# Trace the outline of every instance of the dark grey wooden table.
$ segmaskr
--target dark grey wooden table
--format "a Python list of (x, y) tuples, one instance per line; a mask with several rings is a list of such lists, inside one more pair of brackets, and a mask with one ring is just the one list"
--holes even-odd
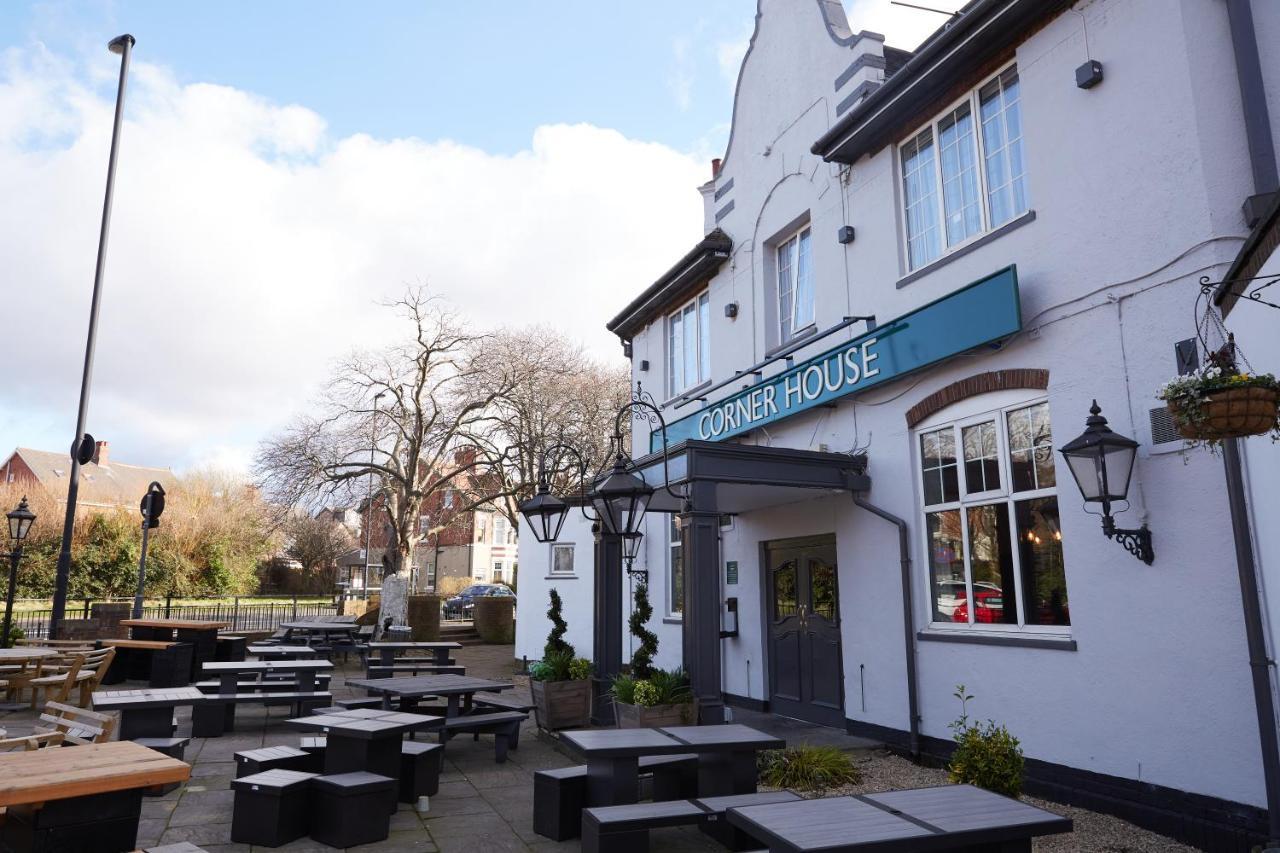
[(690, 752), (688, 745), (656, 729), (625, 729), (572, 730), (561, 732), (559, 736), (562, 741), (584, 757), (587, 765), (587, 807), (633, 804), (638, 800), (638, 761), (641, 756), (678, 754)]
[(687, 745), (685, 751), (698, 754), (698, 792), (700, 797), (707, 797), (754, 793), (757, 789), (758, 777), (756, 755), (761, 750), (784, 749), (787, 743), (783, 739), (741, 724), (663, 727), (659, 731)]
[(314, 691), (316, 673), (333, 669), (333, 663), (326, 660), (298, 660), (264, 661), (209, 662), (202, 664), (202, 672), (209, 675), (216, 675), (220, 680), (219, 694), (233, 694), (237, 692), (239, 675), (246, 674), (288, 673), (296, 675), (298, 683), (298, 690), (302, 692)]
[(444, 697), (447, 702), (447, 717), (454, 717), (464, 710), (469, 711), (474, 692), (496, 692), (515, 688), (512, 683), (494, 681), (468, 676), (444, 674), (438, 675), (397, 678), (355, 679), (347, 681), (348, 686), (362, 688), (371, 693), (382, 695), (383, 709), (390, 709), (393, 696), (401, 698), (401, 709), (406, 710), (406, 704), (412, 705), (418, 699), (428, 696)]
[(1072, 821), (1057, 814), (968, 785), (950, 785), (848, 797), (797, 801), (728, 809), (727, 821), (768, 845), (769, 853), (914, 853), (918, 851), (963, 851), (967, 853), (1030, 853), (1032, 837), (1072, 831)]
[(246, 649), (247, 653), (262, 660), (284, 660), (315, 659), (319, 652), (313, 647), (305, 645), (249, 645)]
[(116, 710), (121, 712), (119, 740), (130, 740), (147, 737), (167, 738), (173, 736), (173, 714), (176, 707), (183, 705), (194, 705), (204, 701), (204, 694), (194, 686), (187, 687), (97, 691), (92, 694), (93, 709), (101, 712)]
[(451, 641), (423, 641), (419, 642), (405, 641), (376, 641), (369, 644), (370, 649), (379, 653), (381, 665), (391, 665), (395, 663), (396, 652), (414, 650), (429, 651), (433, 652), (435, 664), (445, 665), (449, 664), (449, 652), (463, 647), (460, 643)]

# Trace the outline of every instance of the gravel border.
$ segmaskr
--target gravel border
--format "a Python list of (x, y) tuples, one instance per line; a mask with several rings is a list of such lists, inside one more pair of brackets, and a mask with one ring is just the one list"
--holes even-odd
[[(1114, 817), (1025, 795), (1022, 800), (1030, 804), (1070, 818), (1074, 821), (1074, 832), (1067, 834), (1037, 838), (1032, 842), (1035, 853), (1196, 853), (1196, 849)], [(884, 749), (851, 751), (850, 756), (863, 777), (860, 783), (829, 789), (821, 792), (801, 793), (807, 797), (828, 797), (940, 785), (948, 782), (945, 770), (921, 766)]]

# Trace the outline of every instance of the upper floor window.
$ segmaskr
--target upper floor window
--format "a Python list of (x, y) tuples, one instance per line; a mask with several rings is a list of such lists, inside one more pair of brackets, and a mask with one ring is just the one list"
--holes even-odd
[(811, 229), (806, 226), (776, 246), (777, 289), (779, 328), (779, 343), (786, 342), (815, 322), (814, 289), (810, 244), (811, 240)]
[(487, 516), (482, 514), (476, 514), (475, 521), (476, 541), (482, 543), (486, 541), (487, 527)]
[(1028, 209), (1017, 68), (1013, 65), (966, 96), (962, 101), (899, 147), (903, 192), (903, 216), (909, 269), (917, 269), (981, 233), (997, 228)]
[(551, 545), (551, 573), (571, 575), (574, 573), (574, 546), (570, 544), (557, 544)]
[(454, 489), (445, 489), (443, 493), (442, 500), (443, 508), (447, 509), (452, 508), (454, 500)]
[(1069, 610), (1048, 406), (1044, 401), (1013, 405), (940, 426), (929, 426), (917, 434), (932, 619), (934, 623), (1005, 626), (1070, 625)]
[(709, 292), (704, 292), (668, 316), (668, 375), (669, 395), (674, 396), (705, 381), (710, 378), (709, 306)]
[(501, 516), (495, 516), (493, 524), (493, 543), (498, 545), (507, 544), (507, 522), (505, 518)]
[(426, 514), (421, 514), (419, 520), (419, 535), (426, 536), (430, 528), (430, 515)]

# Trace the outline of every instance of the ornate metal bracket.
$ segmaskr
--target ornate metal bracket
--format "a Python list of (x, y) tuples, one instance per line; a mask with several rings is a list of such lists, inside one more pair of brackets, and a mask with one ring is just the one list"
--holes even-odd
[[(1209, 276), (1204, 276), (1199, 279), (1202, 295), (1211, 296), (1216, 287), (1225, 284), (1232, 285), (1236, 295), (1250, 301), (1280, 310), (1280, 305), (1266, 300), (1262, 298), (1262, 291), (1270, 287), (1280, 281), (1280, 275), (1276, 274), (1263, 276), (1215, 281), (1211, 280)], [(1233, 286), (1238, 284), (1242, 286), (1237, 291)], [(1247, 289), (1249, 284), (1254, 284), (1252, 290)]]
[(1120, 544), (1130, 553), (1148, 565), (1152, 564), (1154, 560), (1154, 554), (1151, 531), (1145, 524), (1137, 529), (1121, 529), (1116, 527), (1113, 519), (1109, 514), (1103, 517), (1104, 535)]

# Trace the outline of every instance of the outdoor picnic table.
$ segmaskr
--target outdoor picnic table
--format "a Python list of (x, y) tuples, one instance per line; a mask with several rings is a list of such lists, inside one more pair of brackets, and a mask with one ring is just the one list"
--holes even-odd
[(316, 673), (331, 670), (335, 667), (332, 662), (325, 660), (313, 660), (245, 661), (208, 662), (203, 665), (203, 673), (216, 676), (220, 679), (219, 694), (233, 694), (237, 692), (239, 676), (245, 674), (289, 673), (297, 676), (299, 693), (315, 691)]
[(658, 730), (686, 745), (685, 751), (698, 754), (698, 792), (701, 797), (754, 793), (757, 789), (757, 752), (764, 750), (785, 749), (787, 743), (783, 739), (741, 724), (663, 727)]
[(215, 660), (218, 630), (230, 626), (228, 622), (178, 619), (142, 619), (122, 619), (120, 625), (130, 628), (130, 639), (188, 642), (193, 645), (191, 666), (187, 683), (194, 681), (203, 662)]
[(449, 652), (463, 647), (460, 643), (449, 641), (424, 641), (420, 642), (400, 641), (378, 641), (369, 643), (370, 649), (378, 651), (381, 664), (387, 666), (394, 665), (397, 651), (423, 650), (434, 652), (435, 664), (444, 665), (449, 664)]
[(353, 622), (332, 622), (309, 620), (299, 620), (297, 621), (281, 622), (279, 627), (291, 630), (297, 630), (315, 633), (351, 633), (359, 627)]
[(401, 710), (406, 710), (422, 697), (431, 696), (444, 697), (447, 702), (447, 717), (457, 717), (461, 711), (470, 711), (473, 695), (477, 692), (495, 692), (514, 688), (514, 684), (461, 675), (443, 674), (439, 675), (372, 679), (354, 679), (347, 682), (349, 686), (363, 688), (370, 693), (381, 694), (384, 709), (390, 709), (393, 697), (401, 697)]
[(249, 645), (246, 650), (248, 654), (264, 659), (286, 660), (297, 659), (313, 659), (318, 653), (315, 648), (305, 645)]
[(23, 849), (38, 851), (53, 849), (78, 849), (104, 851), (127, 851), (135, 849), (143, 790), (189, 779), (190, 765), (129, 741), (103, 743), (0, 754), (0, 806), (7, 809), (0, 844), (16, 839)]
[(121, 712), (119, 734), (120, 740), (131, 740), (144, 737), (169, 738), (173, 733), (173, 709), (182, 705), (194, 705), (204, 700), (204, 694), (194, 686), (185, 687), (97, 691), (92, 694), (94, 710), (102, 712), (117, 710)]
[[(39, 676), (39, 666), (31, 666), (47, 658), (59, 656), (62, 652), (52, 648), (33, 646), (17, 646), (12, 648), (0, 648), (0, 666), (9, 665), (17, 665), (19, 670), (0, 673), (0, 680), (8, 681), (10, 692), (22, 688), (27, 680)], [(0, 711), (24, 710), (28, 707), (28, 703), (14, 702), (0, 703)]]
[[(399, 780), (401, 764), (401, 742), (405, 734), (437, 726), (443, 721), (442, 717), (402, 712), (353, 709), (346, 711), (290, 719), (286, 723), (297, 728), (324, 733), (326, 737), (324, 756), (324, 773), (330, 775), (351, 772), (364, 771)], [(389, 809), (395, 811), (397, 807), (398, 785), (393, 791)]]
[(635, 804), (638, 799), (638, 759), (643, 756), (682, 754), (690, 751), (688, 745), (656, 729), (648, 728), (625, 729), (572, 730), (560, 732), (560, 740), (584, 756), (587, 766), (587, 806), (601, 806)]
[(846, 797), (795, 801), (728, 809), (727, 821), (767, 844), (770, 853), (853, 853), (872, 850), (887, 853), (941, 850), (998, 849), (1003, 853), (1031, 853), (1033, 837), (1073, 831), (1072, 821), (1056, 814), (970, 785), (948, 785)]

